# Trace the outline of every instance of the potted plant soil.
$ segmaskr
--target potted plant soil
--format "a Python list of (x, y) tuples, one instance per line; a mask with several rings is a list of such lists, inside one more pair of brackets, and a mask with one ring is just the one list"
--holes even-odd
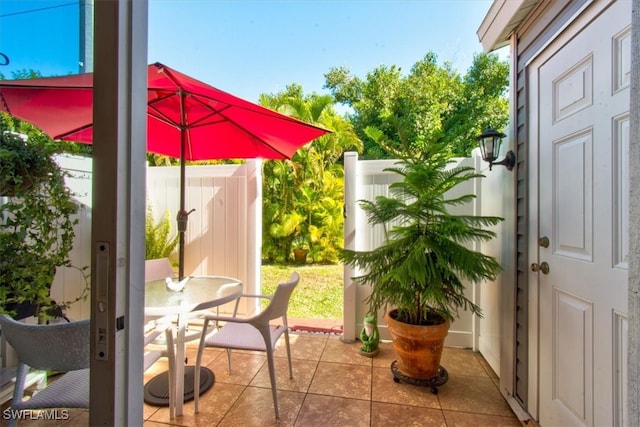
[(364, 272), (361, 276), (353, 278), (357, 283), (372, 287), (367, 301), (373, 314), (382, 309), (388, 310), (385, 317), (397, 358), (397, 369), (402, 377), (419, 381), (432, 379), (439, 375), (441, 351), (450, 323), (457, 317), (459, 309), (467, 309), (481, 316), (481, 309), (465, 296), (465, 283), (493, 279), (502, 268), (494, 258), (468, 248), (470, 242), (491, 240), (496, 234), (487, 228), (500, 222), (503, 218), (495, 217), (452, 214), (449, 208), (469, 202), (476, 196), (471, 194), (450, 198), (447, 192), (463, 182), (482, 177), (469, 167), (450, 167), (445, 145), (431, 142), (409, 156), (403, 156), (394, 168), (387, 169), (402, 176), (402, 180), (391, 185), (389, 197), (380, 196), (374, 201), (362, 201), (361, 205), (367, 214), (370, 225), (385, 225), (386, 238), (382, 246), (370, 251), (342, 250), (340, 257), (343, 262)]

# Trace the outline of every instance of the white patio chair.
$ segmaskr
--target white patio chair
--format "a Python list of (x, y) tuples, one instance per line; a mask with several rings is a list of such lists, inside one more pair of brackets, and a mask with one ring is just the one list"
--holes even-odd
[[(282, 283), (278, 285), (273, 295), (242, 295), (236, 302), (236, 307), (233, 317), (206, 315), (196, 361), (196, 367), (194, 371), (194, 384), (199, 384), (199, 377), (203, 351), (205, 347), (212, 347), (223, 348), (227, 350), (229, 372), (231, 372), (231, 349), (237, 349), (266, 352), (271, 384), (276, 418), (279, 418), (279, 413), (273, 353), (276, 343), (283, 334), (285, 339), (289, 370), (289, 378), (293, 377), (288, 331), (287, 314), (288, 306), (291, 295), (299, 281), (299, 273), (293, 272), (288, 282)], [(239, 301), (243, 298), (261, 298), (270, 300), (269, 305), (257, 315), (249, 318), (241, 318), (236, 315)], [(207, 326), (209, 321), (225, 322), (221, 328), (207, 335)], [(195, 412), (199, 412), (199, 393), (196, 389), (194, 397)], [(274, 319), (281, 319), (281, 324), (269, 324)]]
[(168, 277), (174, 277), (173, 269), (168, 258), (161, 258), (157, 259), (145, 260), (145, 282), (153, 281), (158, 280), (163, 280)]
[[(61, 408), (89, 408), (90, 320), (45, 325), (21, 323), (6, 315), (0, 315), (0, 326), (3, 336), (15, 351), (18, 361), (18, 365), (11, 405), (13, 411), (32, 409)], [(28, 399), (24, 400), (26, 376), (30, 368), (38, 370), (59, 371), (64, 373)], [(18, 418), (14, 416), (8, 420), (9, 425), (17, 425)]]

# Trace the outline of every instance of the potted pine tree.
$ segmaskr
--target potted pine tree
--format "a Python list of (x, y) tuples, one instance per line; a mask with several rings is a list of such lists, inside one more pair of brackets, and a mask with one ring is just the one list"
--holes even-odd
[(465, 296), (465, 281), (475, 282), (485, 279), (493, 280), (501, 268), (494, 258), (469, 248), (468, 242), (491, 240), (496, 234), (487, 227), (498, 224), (503, 218), (496, 217), (452, 214), (449, 208), (469, 202), (476, 196), (469, 194), (449, 198), (447, 192), (465, 181), (483, 177), (470, 167), (448, 167), (450, 162), (445, 145), (441, 143), (428, 143), (410, 156), (403, 155), (395, 167), (389, 169), (403, 178), (390, 186), (388, 197), (380, 196), (373, 201), (362, 201), (361, 205), (367, 215), (370, 225), (384, 224), (386, 237), (382, 245), (370, 251), (342, 250), (340, 260), (352, 267), (361, 269), (364, 273), (354, 279), (358, 284), (371, 286), (371, 293), (367, 300), (372, 314), (384, 309), (388, 310), (385, 317), (397, 358), (397, 368), (403, 376), (417, 380), (430, 380), (438, 375), (443, 344), (450, 324), (458, 315), (458, 310), (463, 308), (481, 316), (481, 309)]

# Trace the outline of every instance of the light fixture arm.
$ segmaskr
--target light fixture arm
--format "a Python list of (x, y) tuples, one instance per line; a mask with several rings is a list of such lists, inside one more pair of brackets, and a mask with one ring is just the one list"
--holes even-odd
[(502, 160), (498, 162), (489, 162), (489, 169), (492, 170), (492, 166), (495, 165), (500, 165), (505, 166), (507, 170), (512, 171), (515, 166), (516, 162), (516, 158), (515, 153), (511, 150), (509, 150), (506, 154), (505, 158)]

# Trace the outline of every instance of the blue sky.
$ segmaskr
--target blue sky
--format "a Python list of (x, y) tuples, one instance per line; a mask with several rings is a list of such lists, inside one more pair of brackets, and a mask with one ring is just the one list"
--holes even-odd
[[(324, 1), (316, 0), (260, 1), (238, 0), (149, 0), (149, 46), (148, 63), (158, 61), (228, 92), (255, 102), (260, 93), (276, 93), (294, 82), (302, 85), (306, 92), (323, 92), (324, 75), (331, 67), (344, 66), (360, 77), (382, 64), (400, 66), (405, 72), (429, 51), (435, 52), (441, 62), (449, 61), (461, 72), (468, 70), (474, 54), (483, 50), (475, 33), (490, 5), (490, 0), (341, 0)], [(77, 73), (77, 56), (78, 0), (0, 0), (0, 51), (11, 59), (10, 66), (0, 66), (0, 70), (9, 78), (11, 69), (34, 68), (46, 75)]]
[(58, 75), (78, 72), (78, 50), (79, 36), (78, 32), (79, 10), (78, 2), (73, 0), (43, 0), (39, 1), (23, 0), (0, 0), (0, 52), (9, 57), (10, 62), (8, 66), (0, 66), (0, 70), (7, 78), (11, 77), (10, 71), (17, 69), (31, 69), (38, 70), (45, 75)]

